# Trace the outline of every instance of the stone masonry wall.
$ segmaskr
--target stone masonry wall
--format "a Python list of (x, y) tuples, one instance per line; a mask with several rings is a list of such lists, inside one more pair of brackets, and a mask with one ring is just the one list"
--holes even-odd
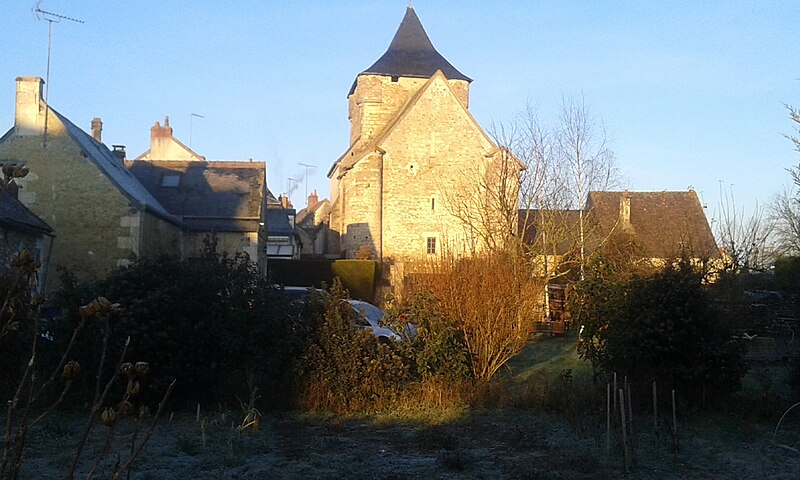
[(471, 250), (472, 239), (460, 213), (456, 214), (456, 207), (464, 196), (469, 203), (470, 197), (477, 194), (487, 159), (487, 155), (494, 147), (476, 127), (453, 97), (444, 81), (437, 79), (418, 100), (416, 106), (392, 132), (381, 146), (387, 152), (384, 158), (384, 236), (383, 257), (418, 257), (427, 255), (427, 237), (437, 238), (437, 255), (445, 243), (458, 252)]
[[(365, 144), (381, 132), (386, 125), (396, 116), (408, 101), (428, 80), (427, 78), (396, 77), (394, 82), (390, 76), (372, 75), (360, 75), (357, 79), (357, 86), (355, 91), (349, 98), (349, 117), (351, 121), (351, 129), (350, 144), (353, 145), (358, 138), (359, 144)], [(468, 106), (469, 84), (462, 80), (449, 80), (452, 88), (460, 102), (466, 107)]]
[[(98, 277), (115, 268), (120, 260), (130, 260), (138, 247), (138, 223), (130, 221), (130, 216), (137, 213), (129, 204), (128, 200), (119, 192), (70, 138), (56, 116), (50, 113), (46, 149), (41, 135), (13, 136), (0, 145), (0, 158), (24, 162), (30, 169), (29, 175), (20, 181), (19, 200), (53, 228), (56, 235), (50, 267), (63, 266), (82, 278)], [(49, 271), (47, 289), (55, 285), (58, 276)]]

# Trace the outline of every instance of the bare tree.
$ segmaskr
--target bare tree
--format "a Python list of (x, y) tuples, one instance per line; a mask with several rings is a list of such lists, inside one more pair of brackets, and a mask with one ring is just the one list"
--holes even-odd
[[(775, 223), (775, 234), (780, 254), (800, 255), (800, 191), (800, 162), (797, 166), (787, 169), (793, 181), (793, 186), (785, 188), (781, 193), (777, 194), (771, 205), (772, 218)], [(785, 105), (794, 124), (796, 129), (800, 134), (800, 110), (790, 105)], [(800, 138), (792, 135), (785, 136), (793, 143), (796, 151), (800, 152)]]
[(716, 238), (728, 257), (728, 261), (726, 267), (738, 272), (764, 271), (771, 262), (773, 251), (771, 241), (774, 224), (771, 219), (765, 215), (765, 210), (763, 206), (756, 205), (750, 216), (746, 216), (744, 211), (736, 205), (732, 185), (726, 193), (720, 182), (720, 204), (714, 230)]
[(556, 138), (558, 151), (559, 165), (568, 177), (564, 184), (568, 192), (569, 206), (573, 206), (579, 210), (579, 240), (581, 277), (582, 279), (586, 257), (586, 215), (585, 209), (588, 193), (592, 190), (604, 190), (618, 183), (618, 172), (615, 165), (615, 155), (608, 145), (604, 128), (594, 120), (582, 96), (562, 99), (561, 111)]

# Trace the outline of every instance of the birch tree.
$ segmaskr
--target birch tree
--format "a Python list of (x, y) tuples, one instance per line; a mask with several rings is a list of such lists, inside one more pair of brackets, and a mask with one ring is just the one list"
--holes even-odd
[(582, 96), (571, 98), (563, 98), (556, 136), (559, 165), (566, 176), (563, 182), (568, 206), (573, 206), (579, 210), (578, 240), (580, 252), (580, 272), (583, 279), (586, 256), (586, 214), (585, 209), (588, 193), (592, 190), (605, 190), (617, 184), (618, 176), (614, 154), (608, 145), (605, 129), (594, 120)]

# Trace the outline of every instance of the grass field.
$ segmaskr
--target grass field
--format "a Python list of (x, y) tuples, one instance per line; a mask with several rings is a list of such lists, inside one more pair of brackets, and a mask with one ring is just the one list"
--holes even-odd
[[(611, 438), (610, 451), (606, 451), (605, 420), (604, 405), (578, 404), (585, 412), (552, 413), (549, 408), (537, 408), (524, 401), (511, 401), (481, 408), (471, 407), (452, 414), (411, 421), (407, 416), (387, 414), (373, 417), (345, 418), (289, 412), (267, 414), (258, 432), (239, 432), (242, 413), (218, 408), (202, 412), (203, 429), (192, 413), (175, 412), (173, 418), (163, 420), (132, 474), (132, 479), (245, 479), (249, 478), (392, 479), (572, 479), (597, 478), (666, 479), (796, 479), (800, 477), (800, 456), (772, 442), (773, 428), (788, 402), (772, 398), (770, 402), (754, 402), (760, 411), (750, 416), (726, 412), (687, 416), (680, 412), (677, 451), (664, 418), (656, 432), (647, 411), (634, 410), (633, 463), (627, 474), (616, 431)], [(574, 353), (574, 339), (542, 337), (529, 345), (509, 366), (508, 378), (514, 386), (536, 396), (544, 379), (561, 378), (565, 368), (573, 370), (572, 397), (579, 397), (586, 384), (578, 382), (580, 376), (590, 377), (590, 370)], [(62, 479), (83, 421), (79, 414), (60, 414), (50, 418), (29, 436), (23, 479)], [(95, 478), (108, 478), (117, 452), (124, 462), (129, 451), (130, 423), (119, 424), (119, 433)], [(778, 435), (780, 443), (800, 447), (800, 407), (787, 418)], [(79, 478), (83, 478), (103, 448), (105, 427), (97, 426), (85, 453)], [(752, 379), (758, 388), (759, 375)]]

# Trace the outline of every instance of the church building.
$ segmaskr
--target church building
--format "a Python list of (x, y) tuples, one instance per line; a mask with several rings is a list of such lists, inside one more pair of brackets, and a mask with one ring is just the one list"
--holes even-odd
[(501, 172), (511, 165), (511, 182), (504, 184), (515, 200), (520, 166), (505, 149), (499, 148), (477, 123), (468, 110), (470, 78), (459, 71), (435, 49), (413, 8), (409, 7), (387, 50), (377, 61), (357, 76), (349, 92), (350, 148), (335, 161), (328, 174), (331, 184), (330, 237), (327, 243), (328, 253), (346, 258), (370, 258), (386, 261), (429, 257), (447, 252), (460, 255), (480, 250), (497, 209), (487, 205), (486, 200)]

